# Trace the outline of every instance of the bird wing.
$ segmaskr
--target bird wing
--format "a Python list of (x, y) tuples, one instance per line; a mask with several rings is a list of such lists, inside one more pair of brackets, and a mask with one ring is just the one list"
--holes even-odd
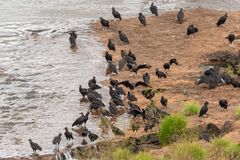
[(143, 86), (153, 88), (151, 86), (141, 81), (138, 81), (135, 85), (135, 87), (142, 85)]
[(132, 84), (127, 80), (123, 81), (122, 81), (117, 84), (122, 85), (120, 84), (124, 85), (126, 87), (128, 87)]
[(140, 69), (147, 68), (148, 69), (152, 67), (151, 65), (145, 64), (142, 64), (138, 65), (136, 70), (138, 71)]

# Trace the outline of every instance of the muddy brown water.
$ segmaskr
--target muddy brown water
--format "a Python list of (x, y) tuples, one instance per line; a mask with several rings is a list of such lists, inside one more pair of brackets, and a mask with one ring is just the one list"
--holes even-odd
[[(80, 112), (86, 112), (88, 109), (88, 104), (79, 104), (80, 97), (78, 90), (79, 83), (87, 87), (87, 82), (94, 74), (98, 81), (106, 79), (104, 72), (106, 64), (104, 59), (99, 53), (104, 52), (104, 46), (98, 42), (96, 40), (89, 24), (100, 16), (104, 17), (108, 19), (112, 18), (111, 13), (111, 7), (114, 6), (121, 12), (124, 18), (136, 16), (140, 11), (149, 15), (149, 7), (150, 1), (136, 0), (105, 0), (101, 1), (93, 0), (89, 1), (85, 0), (33, 0), (7, 0), (9, 1), (0, 0), (0, 105), (0, 157), (25, 156), (29, 156), (32, 152), (28, 143), (28, 139), (31, 138), (42, 146), (43, 150), (41, 154), (52, 153), (54, 147), (51, 143), (53, 137), (62, 132), (65, 126), (70, 127), (73, 121), (78, 117)], [(197, 7), (207, 7), (212, 9), (227, 10), (238, 10), (240, 7), (240, 1), (235, 0), (227, 1), (206, 0), (202, 1), (196, 0), (157, 0), (156, 4), (162, 12), (182, 7), (186, 8)], [(73, 29), (77, 31), (78, 35), (77, 43), (78, 47), (78, 51), (72, 52), (69, 48), (68, 35), (66, 32)], [(99, 119), (91, 115), (87, 125), (92, 132), (100, 134), (99, 123)], [(128, 129), (128, 115), (124, 114), (123, 116), (119, 117), (116, 125), (124, 129)], [(108, 87), (102, 86), (101, 94), (103, 95), (105, 104), (108, 104)], [(74, 144), (78, 145), (82, 138), (75, 136)], [(66, 145), (66, 141), (63, 137), (62, 148)], [(100, 140), (111, 137), (111, 133), (109, 136), (101, 137)]]

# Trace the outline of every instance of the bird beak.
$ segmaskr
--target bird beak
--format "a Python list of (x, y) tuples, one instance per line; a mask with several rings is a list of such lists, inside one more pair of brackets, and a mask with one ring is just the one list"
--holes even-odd
[(195, 85), (198, 85), (199, 84), (199, 80), (198, 78), (195, 82)]

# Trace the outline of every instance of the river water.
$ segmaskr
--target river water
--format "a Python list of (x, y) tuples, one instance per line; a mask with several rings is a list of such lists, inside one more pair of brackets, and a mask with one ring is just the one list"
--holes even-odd
[[(91, 29), (89, 24), (93, 21), (97, 20), (101, 16), (108, 19), (112, 19), (111, 8), (113, 6), (122, 13), (123, 18), (135, 16), (141, 11), (149, 15), (149, 1), (141, 0), (50, 0), (0, 0), (0, 105), (0, 157), (23, 156), (29, 156), (32, 152), (28, 140), (30, 138), (41, 145), (43, 150), (40, 154), (52, 153), (54, 147), (51, 143), (53, 137), (62, 132), (65, 126), (70, 127), (73, 121), (78, 117), (80, 112), (86, 112), (88, 109), (88, 105), (79, 103), (80, 96), (78, 90), (79, 83), (86, 87), (88, 79), (95, 75), (98, 81), (105, 79), (104, 73), (106, 64), (104, 59), (99, 53), (104, 52), (104, 46), (97, 42)], [(215, 9), (230, 10), (235, 10), (239, 9), (240, 5), (239, 1), (235, 0), (230, 1), (218, 0), (191, 0), (187, 1), (183, 0), (158, 0), (156, 3), (162, 12), (172, 9), (177, 9), (181, 7), (196, 7), (201, 6)], [(69, 49), (68, 34), (68, 30), (76, 30), (78, 34), (77, 44), (79, 49), (74, 52)], [(94, 133), (99, 133), (98, 123), (98, 119), (91, 117), (87, 125)], [(123, 115), (118, 121), (117, 126), (122, 127), (127, 126), (127, 115)], [(106, 86), (101, 91), (106, 103), (108, 98), (108, 91)], [(76, 146), (82, 139), (76, 137), (74, 141)], [(62, 147), (66, 144), (65, 138), (63, 138)]]

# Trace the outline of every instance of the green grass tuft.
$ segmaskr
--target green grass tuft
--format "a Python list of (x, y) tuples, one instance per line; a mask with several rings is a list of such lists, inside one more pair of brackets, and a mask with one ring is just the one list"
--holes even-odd
[(182, 134), (185, 130), (187, 125), (186, 117), (179, 115), (175, 114), (164, 118), (159, 130), (159, 136), (161, 144), (165, 145), (177, 140), (178, 137), (182, 135)]
[(236, 144), (226, 139), (222, 138), (218, 138), (214, 139), (211, 143), (212, 143), (212, 148), (214, 157), (222, 158), (222, 159), (224, 158), (230, 160), (235, 160), (240, 159), (240, 145), (238, 144)]
[(236, 113), (235, 113), (238, 118), (240, 118), (240, 106), (236, 109)]
[(127, 160), (131, 159), (132, 155), (130, 151), (126, 148), (118, 148), (113, 152), (112, 157), (112, 159), (117, 160)]
[(186, 116), (190, 116), (198, 114), (200, 109), (199, 105), (195, 102), (188, 102), (184, 104), (184, 107), (183, 111)]
[(149, 153), (145, 152), (141, 152), (136, 155), (134, 156), (133, 157), (131, 160), (156, 160), (156, 158), (152, 157), (154, 156)]
[(203, 160), (207, 159), (208, 155), (208, 152), (200, 145), (196, 143), (192, 143), (186, 142), (187, 143), (182, 143), (178, 144), (174, 147), (172, 152), (171, 159), (176, 160)]

